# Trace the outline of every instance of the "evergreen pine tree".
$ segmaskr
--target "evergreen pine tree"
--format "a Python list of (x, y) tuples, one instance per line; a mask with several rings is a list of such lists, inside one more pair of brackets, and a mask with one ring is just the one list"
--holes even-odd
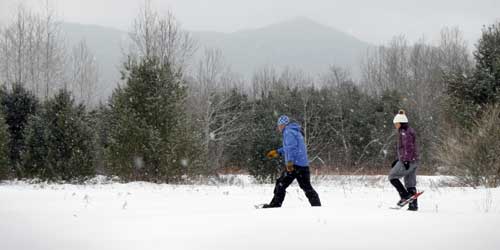
[(16, 170), (17, 177), (23, 177), (23, 172), (20, 166), (21, 163), (20, 154), (25, 148), (24, 131), (29, 117), (36, 112), (38, 104), (37, 98), (20, 84), (14, 84), (11, 90), (6, 90), (5, 88), (0, 91), (0, 97), (5, 115), (5, 120), (8, 125), (8, 130), (10, 135), (9, 146), (9, 157), (12, 165)]
[(482, 35), (478, 43), (474, 56), (476, 63), (476, 69), (473, 82), (475, 82), (473, 91), (475, 95), (474, 102), (480, 104), (494, 104), (500, 102), (500, 21), (484, 29), (483, 30)]
[(251, 131), (250, 138), (252, 138), (251, 147), (248, 153), (249, 153), (251, 157), (248, 166), (248, 172), (261, 182), (267, 182), (276, 178), (284, 166), (281, 158), (272, 159), (272, 160), (266, 158), (266, 153), (270, 150), (281, 147), (281, 135), (276, 130), (276, 122), (280, 114), (285, 114), (279, 106), (281, 96), (274, 97), (272, 92), (268, 96), (264, 96), (259, 100), (255, 100), (253, 107), (253, 121), (251, 126), (248, 126)]
[(8, 144), (9, 140), (8, 127), (4, 119), (3, 114), (0, 114), (0, 180), (6, 179), (9, 177), (10, 173), (9, 164), (10, 164), (9, 157), (9, 150)]
[(184, 174), (195, 153), (191, 151), (193, 144), (189, 134), (183, 103), (186, 95), (186, 89), (180, 75), (175, 73), (170, 65), (158, 63), (158, 60), (145, 58), (139, 62), (130, 60), (125, 66), (123, 77), (126, 81), (125, 85), (114, 92), (110, 102), (111, 116), (111, 127), (109, 137), (109, 144), (107, 148), (107, 167), (110, 172), (126, 179), (141, 179), (157, 181), (174, 181)]
[(32, 178), (36, 177), (45, 178), (53, 177), (57, 174), (47, 165), (47, 157), (48, 149), (46, 135), (47, 137), (47, 127), (44, 119), (43, 118), (43, 114), (39, 113), (30, 117), (27, 124), (24, 134), (26, 147), (21, 154), (22, 164), (24, 173), (24, 177)]
[(90, 112), (91, 120), (92, 125), (91, 126), (94, 132), (95, 136), (96, 157), (95, 161), (96, 171), (97, 174), (108, 174), (105, 167), (106, 165), (106, 161), (105, 150), (109, 144), (109, 135), (111, 127), (111, 111), (108, 105), (100, 104), (95, 111)]
[(484, 29), (481, 37), (477, 45), (474, 54), (476, 65), (472, 72), (453, 72), (447, 75), (444, 80), (448, 83), (448, 92), (449, 97), (448, 106), (450, 119), (455, 122), (464, 127), (469, 127), (473, 126), (473, 121), (479, 117), (484, 108), (489, 104), (496, 104), (500, 102), (500, 23), (496, 23)]
[(45, 179), (71, 181), (69, 180), (78, 180), (95, 174), (94, 163), (94, 134), (90, 128), (89, 123), (88, 116), (83, 105), (76, 105), (73, 98), (69, 92), (65, 90), (61, 90), (53, 98), (48, 100), (44, 105), (42, 112), (32, 118), (29, 124), (26, 135), (27, 147), (23, 157), (24, 161), (24, 167), (32, 177), (40, 177)]

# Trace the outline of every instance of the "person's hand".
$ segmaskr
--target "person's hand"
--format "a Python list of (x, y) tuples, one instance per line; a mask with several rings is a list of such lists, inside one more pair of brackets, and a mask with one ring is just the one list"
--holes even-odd
[(396, 160), (392, 162), (391, 167), (392, 168), (396, 165), (399, 160)]
[(272, 159), (278, 157), (279, 154), (278, 154), (277, 150), (272, 150), (270, 151), (266, 154), (267, 158)]
[(289, 172), (293, 172), (295, 169), (293, 162), (289, 161), (291, 162), (287, 162), (286, 167), (286, 171)]
[(407, 171), (410, 167), (410, 162), (408, 161), (404, 161), (404, 166)]

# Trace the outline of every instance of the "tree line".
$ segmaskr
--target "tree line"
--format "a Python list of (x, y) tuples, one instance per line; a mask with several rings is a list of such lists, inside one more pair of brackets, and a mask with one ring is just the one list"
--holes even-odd
[(146, 4), (135, 21), (130, 33), (132, 43), (121, 68), (121, 82), (107, 102), (96, 105), (88, 105), (98, 80), (91, 55), (83, 41), (74, 51), (71, 63), (65, 63), (66, 50), (56, 45), (55, 22), (38, 22), (53, 20), (49, 14), (43, 18), (20, 9), (16, 20), (0, 31), (1, 79), (0, 101), (3, 113), (0, 117), (0, 178), (36, 178), (67, 181), (80, 181), (98, 174), (117, 176), (126, 181), (141, 180), (160, 182), (183, 182), (194, 176), (216, 175), (225, 172), (248, 172), (261, 181), (269, 181), (279, 173), (280, 161), (265, 159), (266, 151), (280, 146), (280, 136), (275, 130), (276, 118), (282, 114), (287, 114), (302, 125), (312, 167), (324, 173), (372, 173), (383, 171), (395, 157), (395, 133), (391, 120), (398, 109), (406, 109), (412, 124), (417, 131), (423, 172), (456, 175), (464, 185), (500, 186), (500, 165), (495, 159), (500, 149), (500, 133), (498, 129), (500, 92), (500, 23), (485, 27), (472, 56), (458, 29), (443, 29), (438, 45), (422, 40), (411, 44), (403, 37), (396, 37), (387, 44), (370, 49), (363, 59), (361, 79), (354, 79), (347, 70), (333, 66), (322, 75), (313, 77), (302, 71), (290, 68), (279, 71), (269, 66), (257, 70), (250, 81), (241, 78), (224, 63), (222, 50), (206, 48), (201, 59), (194, 64), (190, 59), (197, 47), (190, 34), (182, 29), (172, 14), (162, 15)]

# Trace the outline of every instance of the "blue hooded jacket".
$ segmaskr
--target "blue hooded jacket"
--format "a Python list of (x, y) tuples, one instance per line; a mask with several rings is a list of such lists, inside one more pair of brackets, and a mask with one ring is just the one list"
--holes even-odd
[(307, 154), (307, 150), (304, 142), (304, 138), (301, 132), (301, 127), (296, 123), (290, 123), (282, 130), (283, 136), (283, 146), (277, 150), (280, 155), (284, 155), (285, 162), (293, 162), (294, 165), (301, 167), (308, 167), (309, 163)]

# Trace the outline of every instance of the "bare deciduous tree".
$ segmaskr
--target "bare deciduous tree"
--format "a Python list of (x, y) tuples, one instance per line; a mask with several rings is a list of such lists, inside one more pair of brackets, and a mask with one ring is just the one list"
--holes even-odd
[(2, 58), (0, 70), (0, 78), (3, 82), (11, 84), (22, 84), (39, 96), (46, 98), (64, 83), (64, 69), (66, 58), (66, 53), (59, 24), (56, 20), (53, 10), (47, 4), (43, 14), (37, 14), (32, 12), (21, 5), (18, 8), (15, 19), (1, 31), (0, 44), (0, 54)]
[(440, 42), (438, 46), (439, 52), (439, 57), (441, 64), (441, 68), (445, 73), (454, 72), (465, 72), (472, 68), (472, 64), (471, 53), (468, 48), (467, 44), (460, 29), (456, 27), (452, 28), (445, 27), (441, 30), (440, 37)]
[(146, 0), (144, 6), (134, 22), (133, 27), (129, 35), (132, 41), (132, 45), (130, 51), (130, 55), (140, 57), (148, 58), (155, 57), (162, 63), (170, 64), (178, 72), (183, 72), (187, 64), (188, 59), (193, 55), (196, 49), (196, 43), (188, 32), (182, 30), (179, 23), (171, 12), (162, 15), (154, 10), (149, 0)]
[(95, 105), (95, 100), (96, 88), (99, 81), (98, 66), (95, 57), (89, 49), (84, 39), (74, 47), (70, 56), (69, 64), (68, 66), (72, 68), (67, 72), (72, 74), (68, 76), (69, 86), (65, 83), (65, 87), (73, 92), (77, 101), (83, 103), (87, 106)]
[(333, 87), (338, 87), (342, 84), (350, 80), (350, 74), (347, 70), (337, 66), (332, 65), (325, 74), (321, 75), (320, 80), (322, 87), (332, 88)]
[(199, 141), (203, 150), (203, 158), (214, 164), (210, 167), (215, 169), (223, 164), (223, 153), (224, 145), (231, 143), (239, 138), (239, 134), (244, 128), (238, 122), (242, 115), (237, 106), (240, 104), (232, 102), (230, 90), (238, 86), (240, 82), (224, 63), (221, 50), (213, 49), (207, 49), (203, 57), (200, 61), (193, 79), (190, 84), (189, 93), (189, 108), (193, 116), (192, 120), (196, 123), (196, 127), (199, 129), (200, 135)]

